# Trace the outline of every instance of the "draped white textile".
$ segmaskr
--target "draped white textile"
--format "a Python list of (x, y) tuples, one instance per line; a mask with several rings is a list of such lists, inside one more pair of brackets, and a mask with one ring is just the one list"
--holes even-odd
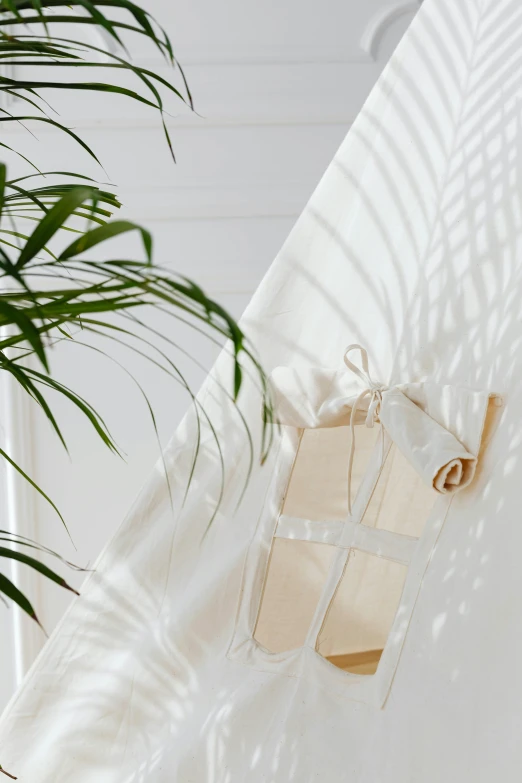
[[(309, 537), (335, 548), (329, 573), (304, 646), (270, 655), (252, 640), (272, 542), (297, 445), (293, 427), (285, 427), (264, 467), (255, 464), (246, 493), (241, 497), (250, 466), (248, 439), (226, 395), (209, 379), (199, 397), (214, 422), (223, 447), (226, 480), (222, 488), (220, 455), (206, 426), (190, 491), (184, 499), (197, 437), (197, 422), (188, 414), (165, 453), (175, 508), (172, 510), (161, 462), (0, 722), (0, 763), (23, 783), (442, 783), (518, 781), (522, 764), (520, 731), (522, 623), (521, 556), (522, 381), (522, 168), (520, 163), (522, 12), (520, 0), (426, 0), (254, 298), (242, 322), (268, 372), (281, 365), (305, 374), (313, 367), (336, 367), (348, 343), (360, 343), (371, 350), (373, 376), (399, 391), (459, 441), (478, 462), (474, 480), (462, 493), (439, 495), (419, 540), (396, 529), (377, 529), (343, 519), (323, 525), (283, 519), (279, 533)], [(364, 679), (337, 669), (317, 653), (316, 640), (337, 584), (362, 549), (407, 569), (399, 606), (376, 673)], [(342, 408), (320, 408), (330, 392), (325, 376), (314, 382), (318, 399), (302, 396), (308, 414), (330, 424), (349, 411), (344, 405), (365, 387), (333, 370), (328, 383), (342, 384)], [(259, 443), (261, 397), (246, 373), (240, 406)], [(439, 479), (414, 440), (402, 445), (435, 482), (453, 480), (452, 463)], [(365, 474), (353, 503), (359, 520), (374, 487)], [(228, 388), (232, 372), (229, 357), (224, 353), (212, 374)], [(391, 432), (404, 415), (392, 392), (386, 425)], [(505, 398), (504, 408), (487, 408), (483, 394), (467, 389), (492, 390)], [(363, 626), (370, 607), (361, 599), (353, 616)], [(224, 493), (216, 520), (204, 536), (222, 489)], [(373, 478), (380, 467), (370, 460)]]

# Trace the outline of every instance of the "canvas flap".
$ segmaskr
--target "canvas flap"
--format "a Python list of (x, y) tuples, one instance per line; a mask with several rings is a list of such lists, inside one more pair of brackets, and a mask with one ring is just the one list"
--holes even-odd
[(379, 420), (399, 449), (411, 463), (426, 483), (442, 494), (453, 493), (469, 485), (473, 478), (490, 395), (486, 392), (428, 382), (388, 387), (373, 382), (369, 374), (366, 350), (361, 349), (363, 366), (362, 370), (345, 358), (345, 365), (337, 369), (316, 367), (301, 369), (277, 367), (271, 375), (279, 423), (300, 429), (351, 426), (353, 440), (356, 426), (365, 425), (371, 427)]

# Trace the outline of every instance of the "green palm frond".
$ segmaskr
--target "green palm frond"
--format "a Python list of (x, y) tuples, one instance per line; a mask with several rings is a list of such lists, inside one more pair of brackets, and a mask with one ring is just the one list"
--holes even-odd
[[(0, 3), (0, 63), (9, 63), (16, 66), (16, 77), (0, 76), (0, 92), (17, 99), (31, 108), (31, 113), (11, 113), (3, 109), (0, 122), (29, 124), (40, 123), (50, 124), (73, 138), (88, 154), (97, 159), (93, 150), (67, 126), (48, 115), (52, 109), (42, 96), (43, 91), (72, 91), (110, 94), (130, 99), (159, 112), (168, 147), (174, 157), (172, 144), (165, 120), (164, 96), (175, 98), (193, 109), (193, 100), (182, 67), (175, 58), (169, 37), (147, 12), (127, 0), (74, 0), (65, 6), (60, 2), (42, 0), (36, 9), (34, 2), (7, 2)], [(174, 78), (178, 77), (179, 85), (154, 71), (131, 63), (122, 36), (130, 33), (144, 36), (154, 44), (170, 67)], [(85, 25), (103, 30), (121, 50), (119, 54), (88, 42), (54, 35), (54, 28), (72, 24), (81, 28)], [(94, 68), (112, 77), (104, 81), (81, 80), (82, 70)], [(137, 87), (131, 88), (114, 81), (118, 74), (128, 74), (134, 79)], [(129, 21), (111, 19), (109, 13), (126, 11)], [(63, 77), (63, 68), (80, 78)], [(61, 78), (53, 80), (52, 75), (57, 67)], [(35, 26), (42, 29), (41, 34), (34, 30)]]
[[(186, 491), (190, 488), (200, 449), (202, 427), (206, 427), (214, 439), (222, 476), (220, 498), (223, 494), (225, 463), (216, 428), (168, 351), (188, 354), (170, 335), (158, 332), (139, 316), (144, 307), (172, 317), (174, 325), (189, 326), (218, 345), (228, 344), (231, 356), (230, 390), (219, 386), (220, 399), (231, 400), (247, 439), (249, 452), (248, 481), (255, 457), (253, 437), (237, 402), (246, 375), (257, 384), (262, 401), (260, 461), (266, 460), (274, 435), (274, 412), (267, 378), (254, 352), (236, 321), (194, 282), (154, 264), (152, 238), (148, 230), (126, 220), (110, 220), (121, 205), (107, 183), (98, 183), (81, 172), (48, 171), (2, 140), (0, 150), (14, 155), (22, 170), (9, 180), (5, 164), (0, 162), (0, 366), (41, 409), (65, 448), (68, 444), (52, 406), (53, 393), (68, 399), (90, 424), (94, 433), (114, 454), (121, 454), (104, 420), (83, 396), (53, 376), (48, 351), (55, 343), (67, 340), (82, 348), (110, 356), (110, 352), (88, 344), (79, 336), (90, 334), (127, 349), (150, 362), (188, 392), (196, 416), (197, 440)], [(94, 149), (56, 114), (50, 102), (60, 92), (105, 95), (135, 102), (158, 114), (168, 149), (175, 157), (166, 119), (170, 100), (194, 110), (192, 95), (167, 33), (146, 10), (127, 0), (0, 0), (0, 66), (15, 65), (11, 75), (0, 75), (0, 93), (10, 98), (0, 110), (0, 129), (18, 122), (30, 132), (43, 124), (73, 140), (90, 158), (100, 162)], [(32, 555), (60, 556), (28, 539), (0, 529), (0, 562), (16, 563), (29, 568), (67, 590), (74, 591), (64, 579)], [(170, 78), (131, 62), (126, 40), (139, 35), (159, 50)], [(140, 258), (96, 260), (107, 241), (132, 233), (139, 240)], [(32, 603), (8, 577), (0, 572), (0, 598), (8, 598), (38, 623)], [(60, 514), (53, 501), (11, 456), (0, 449), (0, 455)], [(101, 31), (111, 44), (108, 49), (85, 40), (86, 30)], [(139, 385), (157, 435), (155, 415), (144, 389)], [(37, 366), (25, 362), (30, 354), (37, 358)], [(88, 77), (95, 68), (97, 81)], [(13, 776), (0, 766), (0, 774)]]
[[(27, 549), (55, 558), (73, 570), (80, 571), (84, 570), (67, 561), (54, 551), (23, 536), (14, 534), (7, 530), (0, 529), (0, 558), (9, 561), (18, 562), (40, 574), (60, 587), (78, 595), (77, 591), (52, 569), (34, 557), (20, 550)], [(14, 602), (19, 608), (40, 625), (40, 622), (31, 603), (11, 580), (0, 572), (0, 596), (8, 598)]]
[[(0, 330), (9, 330), (9, 336), (0, 339), (0, 368), (12, 374), (21, 386), (42, 409), (65, 447), (66, 442), (46, 395), (51, 389), (67, 397), (88, 420), (105, 445), (116, 453), (120, 453), (105, 423), (93, 408), (77, 393), (62, 384), (49, 374), (48, 348), (53, 340), (62, 340), (65, 327), (70, 340), (75, 338), (71, 330), (100, 333), (114, 340), (116, 330), (120, 337), (132, 335), (128, 318), (139, 308), (154, 307), (176, 313), (198, 328), (208, 329), (230, 345), (232, 357), (231, 398), (236, 403), (241, 389), (245, 370), (258, 379), (265, 409), (261, 460), (265, 459), (271, 442), (268, 425), (273, 421), (273, 411), (265, 375), (243, 333), (233, 318), (194, 282), (155, 265), (152, 261), (152, 238), (145, 229), (128, 221), (109, 222), (86, 231), (55, 255), (52, 251), (42, 256), (70, 218), (80, 210), (88, 214), (98, 190), (88, 185), (72, 186), (48, 209), (31, 234), (21, 239), (21, 245), (14, 254), (7, 247), (0, 250), (0, 279), (3, 283), (0, 299)], [(132, 259), (94, 260), (88, 257), (88, 252), (114, 238), (132, 232), (140, 236), (144, 256), (143, 260)], [(61, 284), (43, 290), (33, 287), (33, 278), (41, 284), (42, 278), (51, 278)], [(23, 362), (30, 351), (40, 360), (41, 370), (25, 366)], [(127, 319), (120, 325), (104, 320), (107, 316)], [(0, 183), (3, 176), (6, 193), (8, 180), (0, 164)], [(11, 356), (13, 348), (22, 349), (16, 357)], [(169, 371), (180, 372), (171, 361)], [(242, 423), (250, 438), (246, 422), (242, 418)], [(10, 201), (4, 196), (4, 210)], [(136, 319), (144, 329), (149, 328)], [(3, 216), (0, 212), (0, 231)]]
[[(93, 24), (104, 29), (117, 41), (122, 42), (117, 30), (128, 30), (145, 36), (154, 43), (163, 55), (174, 63), (174, 55), (171, 42), (167, 34), (148, 12), (129, 0), (93, 0), (89, 3), (85, 0), (68, 0), (66, 7), (62, 0), (41, 0), (37, 3), (33, 0), (3, 0), (0, 4), (0, 13), (5, 12), (4, 24), (8, 25), (37, 23), (47, 25), (60, 23)], [(101, 9), (125, 10), (133, 23), (111, 20)], [(82, 16), (72, 14), (73, 8), (88, 12)], [(51, 8), (62, 8), (62, 14), (49, 14)]]

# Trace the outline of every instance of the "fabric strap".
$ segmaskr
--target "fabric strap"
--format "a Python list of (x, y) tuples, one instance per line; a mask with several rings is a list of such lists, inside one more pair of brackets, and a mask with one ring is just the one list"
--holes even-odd
[[(368, 352), (360, 344), (350, 344), (344, 354), (344, 362), (348, 369), (363, 381), (365, 388), (356, 399), (350, 413), (350, 448), (348, 468), (348, 508), (350, 516), (352, 512), (352, 477), (355, 452), (355, 424), (357, 413), (366, 397), (370, 398), (365, 424), (369, 428), (373, 428), (379, 415), (382, 402), (382, 394), (388, 387), (374, 382), (369, 372)], [(347, 356), (354, 351), (360, 351), (362, 369), (352, 362)], [(384, 431), (381, 427), (381, 454), (384, 455)]]

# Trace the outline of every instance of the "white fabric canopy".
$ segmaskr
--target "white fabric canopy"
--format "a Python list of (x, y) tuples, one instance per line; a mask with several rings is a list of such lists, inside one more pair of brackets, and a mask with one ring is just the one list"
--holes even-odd
[[(245, 314), (243, 322), (266, 369), (336, 367), (350, 342), (368, 347), (374, 374), (451, 433), (479, 463), (472, 483), (458, 495), (440, 495), (417, 529), (419, 503), (395, 480), (396, 451), (386, 434), (384, 470), (379, 448), (367, 450), (357, 426), (353, 480), (359, 475), (351, 516), (329, 514), (340, 475), (331, 454), (349, 455), (340, 442), (324, 446), (324, 461), (308, 474), (309, 493), (322, 502), (284, 508), (301, 435), (294, 427), (283, 427), (265, 467), (256, 467), (237, 511), (249, 467), (249, 445), (236, 414), (211, 377), (200, 395), (224, 443), (225, 487), (217, 518), (204, 538), (221, 489), (220, 459), (211, 432), (206, 430), (190, 493), (183, 504), (197, 427), (189, 413), (165, 453), (176, 506), (172, 510), (161, 465), (154, 471), (124, 523), (3, 717), (0, 729), (0, 759), (24, 783), (316, 783), (451, 783), (517, 780), (522, 762), (519, 734), (522, 591), (519, 582), (522, 529), (520, 518), (522, 331), (522, 170), (519, 166), (522, 14), (519, 0), (426, 0)], [(269, 553), (291, 541), (332, 548), (331, 556), (296, 569), (285, 596), (298, 595), (301, 576), (311, 588), (303, 641), (271, 650), (254, 636), (263, 595), (269, 589)], [(348, 655), (373, 652), (379, 664), (374, 674), (357, 674), (339, 664), (349, 642)], [(260, 429), (260, 392), (247, 384), (240, 403), (251, 427)], [(468, 390), (503, 395), (504, 407), (489, 406), (481, 445), (484, 406), (478, 416)], [(213, 377), (228, 383), (231, 364), (225, 353), (214, 370)], [(394, 573), (406, 574), (399, 591)]]

